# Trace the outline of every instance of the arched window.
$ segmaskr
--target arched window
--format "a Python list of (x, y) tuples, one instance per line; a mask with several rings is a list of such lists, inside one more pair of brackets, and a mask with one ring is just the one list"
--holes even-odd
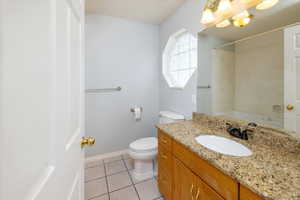
[(191, 34), (185, 30), (181, 30), (170, 37), (166, 46), (163, 53), (163, 74), (170, 88), (184, 88), (187, 83), (197, 68), (197, 39)]

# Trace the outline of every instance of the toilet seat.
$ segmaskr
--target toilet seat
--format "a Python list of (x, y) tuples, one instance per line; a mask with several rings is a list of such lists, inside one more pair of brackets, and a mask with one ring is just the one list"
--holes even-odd
[(149, 138), (145, 138), (139, 139), (131, 143), (130, 144), (129, 146), (131, 151), (138, 152), (149, 152), (156, 151), (158, 146), (158, 143), (157, 138), (153, 137), (147, 137)]

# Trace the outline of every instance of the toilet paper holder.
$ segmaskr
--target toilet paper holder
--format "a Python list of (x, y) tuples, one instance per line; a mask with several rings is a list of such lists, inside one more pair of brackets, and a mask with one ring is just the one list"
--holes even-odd
[[(136, 111), (134, 110), (136, 109), (132, 108), (129, 110), (134, 113)], [(140, 106), (141, 112), (143, 112), (143, 108), (141, 107)]]

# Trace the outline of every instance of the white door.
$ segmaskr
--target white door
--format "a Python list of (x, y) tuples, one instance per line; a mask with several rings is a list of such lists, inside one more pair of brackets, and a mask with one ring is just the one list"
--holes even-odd
[(0, 200), (83, 200), (83, 172), (84, 152), (81, 148), (80, 141), (84, 133), (84, 97), (83, 31), (84, 25), (84, 0), (0, 0)]
[(285, 88), (284, 86), (285, 94), (285, 128), (292, 131), (297, 131), (295, 132), (300, 133), (300, 25), (298, 25), (285, 29), (284, 33), (285, 45), (284, 54), (285, 64)]

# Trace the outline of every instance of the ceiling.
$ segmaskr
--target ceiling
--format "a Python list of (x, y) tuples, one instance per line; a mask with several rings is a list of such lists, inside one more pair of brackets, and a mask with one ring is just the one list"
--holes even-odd
[(212, 35), (229, 41), (233, 41), (248, 37), (257, 34), (271, 30), (298, 22), (300, 22), (300, 0), (280, 0), (278, 4), (272, 8), (265, 10), (256, 10), (255, 7), (250, 9), (249, 8), (249, 12), (254, 15), (254, 17), (249, 25), (245, 27), (241, 28), (237, 28), (233, 26), (231, 26), (224, 28), (218, 28), (214, 27), (208, 28), (199, 34)]
[(86, 9), (87, 13), (92, 14), (97, 14), (116, 17), (125, 18), (151, 24), (160, 24), (169, 16), (180, 6), (187, 0), (86, 0)]

